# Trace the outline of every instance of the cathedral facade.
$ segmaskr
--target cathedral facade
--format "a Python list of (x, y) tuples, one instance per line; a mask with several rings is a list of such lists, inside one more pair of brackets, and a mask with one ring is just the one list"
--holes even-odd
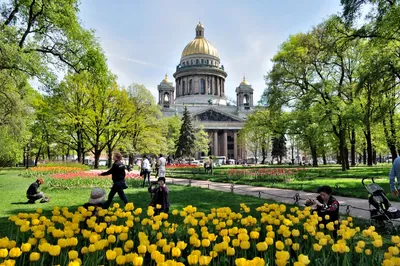
[[(167, 74), (158, 86), (159, 97), (158, 98), (158, 103), (161, 107), (164, 116), (182, 115), (185, 105), (195, 121), (203, 125), (204, 130), (208, 133), (211, 140), (209, 154), (204, 155), (224, 156), (227, 159), (233, 159), (238, 161), (247, 159), (247, 152), (238, 142), (238, 131), (243, 127), (247, 115), (253, 111), (253, 90), (251, 85), (243, 78), (243, 80), (236, 89), (236, 103), (229, 102), (225, 94), (225, 80), (228, 75), (221, 63), (218, 52), (215, 46), (208, 41), (204, 36), (204, 27), (200, 22), (195, 29), (195, 38), (187, 44), (182, 53), (180, 61), (173, 76), (175, 80), (175, 87), (173, 82), (169, 80)], [(201, 156), (199, 153), (197, 157)]]

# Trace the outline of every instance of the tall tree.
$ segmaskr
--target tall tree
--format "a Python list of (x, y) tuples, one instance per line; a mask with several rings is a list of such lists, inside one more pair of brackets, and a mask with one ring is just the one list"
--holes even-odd
[(194, 154), (196, 146), (196, 139), (195, 130), (192, 124), (192, 119), (190, 114), (186, 106), (185, 106), (182, 118), (182, 124), (181, 126), (179, 138), (176, 144), (176, 157), (180, 158), (185, 157), (189, 157), (189, 158)]
[(279, 164), (283, 163), (282, 162), (282, 158), (287, 156), (286, 138), (283, 134), (279, 136), (273, 136), (272, 139), (272, 149), (271, 154), (273, 158), (277, 158)]

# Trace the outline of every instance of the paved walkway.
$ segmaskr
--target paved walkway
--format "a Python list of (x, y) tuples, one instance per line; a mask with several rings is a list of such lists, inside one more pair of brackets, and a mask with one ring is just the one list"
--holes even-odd
[[(234, 185), (227, 183), (223, 183), (207, 181), (171, 178), (167, 178), (167, 183), (170, 183), (180, 185), (190, 185), (194, 187), (198, 187), (227, 192), (232, 192), (232, 188), (234, 193), (244, 195), (249, 195), (266, 199), (274, 200), (278, 202), (289, 204), (295, 204), (295, 196), (298, 192), (300, 206), (304, 206), (306, 198), (310, 198), (314, 199), (318, 194), (309, 192), (293, 190), (272, 188), (251, 186), (247, 185)], [(341, 205), (340, 210), (341, 214), (346, 214), (347, 206), (348, 204), (351, 216), (367, 219), (369, 218), (369, 205), (368, 200), (364, 199), (354, 198), (349, 197), (335, 196)], [(392, 206), (400, 210), (400, 202), (392, 202)]]

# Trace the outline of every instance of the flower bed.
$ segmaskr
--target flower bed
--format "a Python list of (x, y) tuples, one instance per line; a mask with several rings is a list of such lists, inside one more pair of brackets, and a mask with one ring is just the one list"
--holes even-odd
[(33, 167), (30, 168), (25, 170), (21, 175), (24, 177), (30, 178), (34, 178), (43, 177), (52, 174), (63, 173), (67, 173), (80, 172), (88, 169), (89, 168), (85, 165), (80, 164), (76, 164), (70, 163), (72, 164), (50, 164), (41, 166)]
[(286, 181), (292, 179), (302, 179), (306, 174), (307, 169), (303, 168), (259, 168), (237, 169), (232, 168), (226, 171), (228, 177), (236, 179), (252, 179), (256, 180), (277, 181)]
[(129, 203), (122, 210), (117, 203), (108, 210), (98, 210), (96, 217), (92, 216), (94, 209), (90, 206), (88, 211), (82, 207), (75, 211), (57, 207), (53, 209), (51, 216), (45, 217), (40, 208), (34, 213), (21, 213), (8, 219), (13, 223), (8, 238), (0, 239), (0, 263), (7, 265), (134, 265), (293, 265), (297, 266), (312, 265), (400, 265), (399, 251), (400, 236), (391, 236), (391, 243), (383, 243), (382, 238), (373, 227), (363, 230), (353, 226), (351, 217), (343, 221), (338, 232), (339, 238), (336, 242), (331, 236), (334, 224), (330, 223), (324, 228), (318, 225), (320, 218), (309, 209), (289, 208), (282, 204), (265, 204), (257, 208), (254, 216), (249, 215), (251, 209), (242, 203), (240, 212), (234, 212), (228, 208), (214, 208), (206, 213), (197, 211), (196, 207), (188, 206), (180, 210), (172, 210), (170, 215), (164, 214), (154, 216), (153, 208), (142, 210)]
[(190, 169), (203, 167), (201, 165), (189, 164), (178, 164), (172, 165), (170, 164), (165, 167), (168, 169)]
[[(50, 174), (46, 180), (46, 186), (53, 188), (70, 188), (105, 187), (109, 187), (112, 183), (111, 176), (99, 176), (99, 172), (83, 172), (81, 171), (79, 172), (60, 173), (54, 174)], [(137, 174), (131, 173), (127, 173), (125, 178), (127, 185), (131, 187), (133, 186), (135, 187), (139, 185), (142, 181), (141, 177)]]

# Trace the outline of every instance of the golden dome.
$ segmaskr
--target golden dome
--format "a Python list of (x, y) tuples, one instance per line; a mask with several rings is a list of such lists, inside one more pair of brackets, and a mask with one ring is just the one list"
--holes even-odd
[(206, 39), (204, 37), (204, 28), (200, 22), (199, 23), (196, 27), (196, 38), (187, 44), (182, 53), (182, 57), (189, 56), (187, 55), (202, 54), (210, 55), (212, 56), (219, 57), (218, 51), (217, 51), (216, 47), (212, 44)]
[(244, 75), (243, 80), (240, 84), (241, 85), (250, 85), (246, 80), (245, 76)]
[(165, 74), (165, 77), (162, 81), (162, 83), (168, 83), (171, 81), (168, 80), (168, 76), (169, 75)]

